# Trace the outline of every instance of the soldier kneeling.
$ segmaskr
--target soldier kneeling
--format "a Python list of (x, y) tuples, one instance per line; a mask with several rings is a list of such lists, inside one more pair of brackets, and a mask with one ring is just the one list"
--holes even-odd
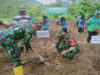
[(63, 31), (58, 30), (56, 33), (56, 35), (58, 39), (57, 43), (54, 44), (50, 47), (45, 50), (44, 53), (46, 55), (48, 51), (52, 50), (55, 46), (57, 50), (57, 52), (58, 52), (63, 56), (66, 58), (73, 58), (75, 54), (79, 52), (80, 50), (79, 46), (75, 40), (75, 39), (71, 37), (66, 35)]

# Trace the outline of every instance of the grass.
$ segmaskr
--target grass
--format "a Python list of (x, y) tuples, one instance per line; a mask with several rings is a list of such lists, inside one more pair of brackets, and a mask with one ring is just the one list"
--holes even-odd
[(12, 19), (10, 18), (0, 18), (0, 21), (12, 21)]

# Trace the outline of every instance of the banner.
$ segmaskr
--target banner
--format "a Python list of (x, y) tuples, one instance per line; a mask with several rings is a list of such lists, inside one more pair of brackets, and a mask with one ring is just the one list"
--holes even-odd
[(65, 7), (47, 7), (45, 11), (47, 13), (67, 13), (67, 8)]

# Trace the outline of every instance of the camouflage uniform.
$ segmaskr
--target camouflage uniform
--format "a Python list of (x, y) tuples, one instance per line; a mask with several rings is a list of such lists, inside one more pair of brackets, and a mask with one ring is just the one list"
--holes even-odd
[(8, 55), (9, 58), (13, 65), (13, 66), (17, 66), (21, 65), (21, 49), (17, 46), (17, 42), (22, 39), (24, 39), (24, 43), (27, 51), (29, 51), (27, 50), (31, 48), (30, 42), (29, 44), (30, 39), (32, 36), (33, 31), (31, 26), (29, 25), (25, 25), (27, 24), (20, 26), (21, 25), (16, 25), (15, 27), (15, 25), (10, 27), (4, 31), (3, 30), (0, 34), (0, 45), (7, 51)]
[[(59, 39), (58, 42), (56, 43), (56, 47), (58, 52), (62, 52), (62, 51), (70, 49), (72, 46), (75, 47), (75, 50), (72, 50), (71, 52), (67, 52), (66, 54), (63, 55), (66, 58), (72, 58), (74, 56), (74, 54), (76, 54), (80, 49), (77, 43), (76, 43), (73, 40), (71, 41), (69, 40), (70, 37), (67, 36), (65, 36), (65, 38), (64, 39)], [(71, 42), (71, 44), (69, 42)], [(73, 39), (73, 38), (72, 38)], [(75, 45), (76, 44), (76, 45)]]

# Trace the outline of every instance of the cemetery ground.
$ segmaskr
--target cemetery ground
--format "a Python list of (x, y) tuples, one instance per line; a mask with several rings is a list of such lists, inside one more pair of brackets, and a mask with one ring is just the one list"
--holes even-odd
[[(56, 52), (56, 51), (55, 47), (52, 51), (51, 50), (45, 58), (45, 60), (50, 64), (48, 65), (47, 65), (43, 63), (44, 64), (39, 64), (40, 59), (34, 54), (32, 55), (31, 51), (28, 55), (27, 53), (22, 54), (22, 59), (27, 62), (26, 63), (24, 66), (24, 75), (100, 75), (100, 65), (99, 61), (98, 63), (95, 62), (96, 56), (96, 51), (95, 46), (92, 45), (87, 43), (87, 41), (86, 40), (88, 35), (87, 28), (84, 33), (78, 34), (77, 32), (77, 28), (74, 28), (74, 21), (70, 20), (68, 20), (68, 35), (70, 35), (74, 37), (77, 41), (79, 44), (81, 49), (79, 54), (78, 52), (77, 56), (76, 54), (73, 60), (71, 60), (64, 58), (58, 56)], [(57, 29), (56, 22), (54, 21), (52, 21), (49, 26), (50, 26), (50, 38), (44, 39), (39, 39), (33, 40), (32, 38), (31, 43), (31, 44), (34, 50), (36, 50), (39, 54), (43, 54), (42, 53), (45, 49), (45, 47), (48, 47), (52, 45), (56, 40), (56, 38), (55, 33)], [(5, 51), (1, 48), (0, 49), (0, 75), (13, 75), (12, 66), (9, 60)], [(4, 29), (5, 27), (4, 26), (0, 26), (0, 30), (2, 28)]]

